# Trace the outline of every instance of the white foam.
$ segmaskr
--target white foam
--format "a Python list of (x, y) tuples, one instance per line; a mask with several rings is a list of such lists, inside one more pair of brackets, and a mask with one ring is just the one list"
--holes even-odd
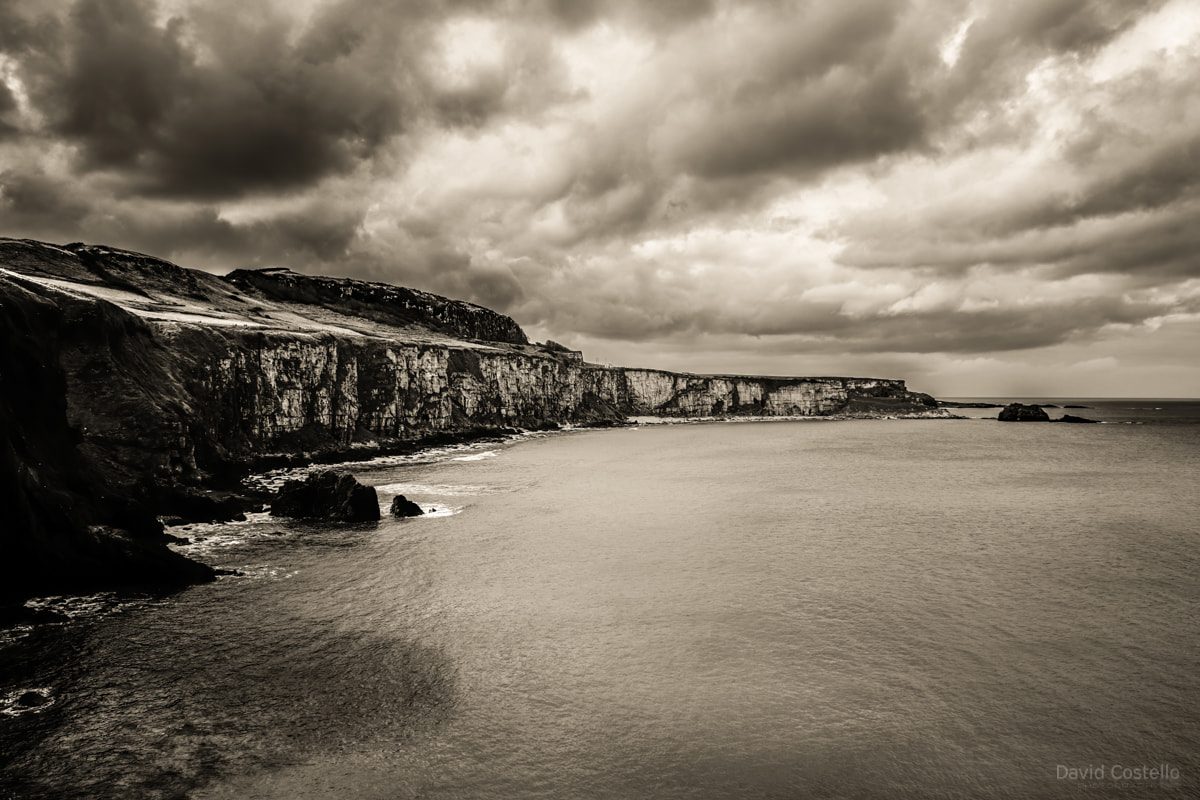
[(385, 494), (393, 496), (400, 495), (465, 496), (471, 496), (485, 493), (489, 491), (489, 487), (472, 485), (423, 484), (412, 483), (395, 483), (375, 486), (376, 490), (379, 494)]
[(450, 517), (458, 514), (465, 510), (463, 506), (454, 507), (452, 506), (444, 506), (440, 507), (436, 507), (432, 510), (427, 510), (423, 516), (416, 519), (423, 519)]
[[(418, 504), (421, 508), (423, 513), (417, 516), (401, 518), (405, 520), (416, 521), (435, 518), (441, 518), (453, 516), (462, 512), (466, 506), (458, 506)], [(385, 511), (383, 515), (385, 519), (392, 518), (389, 512)]]
[(279, 580), (285, 580), (293, 578), (299, 573), (298, 569), (289, 570), (273, 565), (263, 564), (255, 565), (240, 565), (233, 567), (224, 567), (228, 569), (234, 569), (242, 574), (228, 577)]
[(254, 512), (246, 514), (247, 520), (222, 523), (200, 523), (168, 529), (170, 533), (181, 538), (189, 538), (189, 544), (171, 543), (172, 548), (193, 557), (245, 544), (249, 542), (281, 537), (279, 531), (266, 528), (270, 523), (283, 524), (280, 520), (270, 517), (269, 512)]
[(494, 458), (498, 455), (498, 451), (486, 451), (481, 453), (465, 456), (453, 458), (454, 461), (462, 461), (467, 462), (478, 461), (490, 458)]

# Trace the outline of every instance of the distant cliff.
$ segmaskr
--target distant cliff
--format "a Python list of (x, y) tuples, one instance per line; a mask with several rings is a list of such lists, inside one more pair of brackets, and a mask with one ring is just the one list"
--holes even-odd
[[(160, 530), (145, 515), (177, 487), (197, 486), (268, 458), (319, 454), (328, 458), (498, 427), (540, 428), (562, 424), (613, 423), (635, 415), (696, 416), (946, 415), (929, 396), (908, 392), (902, 380), (707, 376), (589, 364), (560, 346), (531, 344), (514, 320), (478, 306), (383, 284), (304, 276), (285, 270), (236, 271), (224, 278), (111, 248), (0, 239), (0, 324), (7, 335), (0, 367), (0, 428), (6, 438), (0, 457), (4, 507), (19, 510), (0, 540), (1, 579), (29, 590), (61, 567), (103, 573), (88, 554), (99, 536), (112, 552), (135, 547), (120, 531), (136, 527), (147, 542)], [(148, 556), (115, 577), (196, 576), (163, 547), (159, 563)], [(36, 571), (25, 570), (31, 547), (40, 554)], [(117, 554), (113, 563), (137, 561)]]

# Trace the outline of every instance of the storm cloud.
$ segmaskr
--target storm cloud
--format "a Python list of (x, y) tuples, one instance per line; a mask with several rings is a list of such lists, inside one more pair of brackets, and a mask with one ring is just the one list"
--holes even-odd
[(714, 372), (857, 373), (895, 369), (929, 392), (987, 395), (986, 367), (1011, 378), (1027, 365), (1030, 384), (1067, 394), (1081, 376), (1103, 394), (1200, 394), (1200, 370), (1182, 352), (1200, 328), (1200, 65), (1200, 11), (1184, 0), (1151, 3), (1035, 0), (962, 4), (893, 0), (863, 2), (554, 0), (311, 0), (246, 4), (228, 0), (10, 0), (0, 5), (0, 235), (97, 242), (142, 250), (214, 272), (255, 265), (390, 281), (480, 302), (511, 314), (535, 336), (579, 345), (597, 360)]

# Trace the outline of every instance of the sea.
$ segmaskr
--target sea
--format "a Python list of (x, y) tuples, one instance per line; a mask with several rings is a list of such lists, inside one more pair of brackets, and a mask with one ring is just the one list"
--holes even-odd
[(350, 526), (303, 523), (254, 514), (246, 522), (172, 529), (191, 541), (178, 550), (238, 574), (166, 595), (116, 594), (31, 601), (63, 619), (0, 632), (0, 798), (135, 798), (361, 798), (1174, 798), (1200, 795), (1200, 401), (1041, 399), (1103, 424), (999, 423), (994, 409), (956, 409), (963, 419), (804, 420), (659, 424), (541, 434), (342, 466), (377, 488), (382, 508), (402, 493), (431, 513)]

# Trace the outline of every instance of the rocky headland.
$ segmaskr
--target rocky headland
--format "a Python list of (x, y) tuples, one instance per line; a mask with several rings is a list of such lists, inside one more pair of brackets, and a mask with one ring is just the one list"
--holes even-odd
[(168, 550), (159, 515), (228, 520), (239, 512), (238, 500), (225, 496), (249, 470), (295, 463), (359, 458), (518, 428), (619, 424), (629, 417), (948, 416), (931, 396), (910, 392), (901, 380), (833, 377), (805, 378), (698, 375), (593, 364), (560, 345), (531, 343), (514, 320), (479, 306), (385, 284), (301, 275), (285, 269), (237, 270), (224, 277), (184, 268), (153, 257), (106, 247), (0, 238), (0, 509), (0, 591), (8, 600), (36, 593), (135, 583), (187, 582), (212, 578), (212, 571)]

